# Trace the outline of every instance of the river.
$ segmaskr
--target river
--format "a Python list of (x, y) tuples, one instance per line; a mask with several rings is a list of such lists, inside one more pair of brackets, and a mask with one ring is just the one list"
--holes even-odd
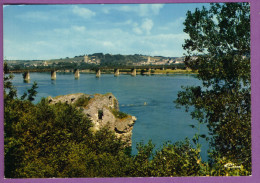
[[(31, 80), (29, 84), (23, 82), (22, 74), (14, 74), (13, 84), (17, 87), (18, 95), (20, 96), (30, 87), (35, 80), (39, 88), (37, 89), (38, 93), (35, 102), (39, 102), (42, 97), (64, 95), (74, 93), (81, 93), (92, 94), (99, 93), (104, 94), (110, 92), (118, 99), (121, 111), (137, 117), (137, 120), (134, 126), (132, 140), (133, 147), (131, 151), (135, 154), (137, 152), (136, 148), (136, 143), (141, 142), (147, 143), (150, 138), (157, 148), (159, 148), (167, 141), (175, 142), (180, 140), (184, 140), (187, 136), (190, 140), (197, 131), (188, 125), (197, 124), (197, 122), (190, 117), (189, 113), (185, 112), (184, 108), (176, 109), (173, 102), (177, 97), (178, 91), (182, 90), (181, 86), (201, 85), (201, 81), (194, 77), (194, 75), (183, 75), (179, 74), (173, 75), (156, 75), (146, 76), (138, 75), (135, 77), (128, 75), (121, 75), (115, 78), (113, 74), (102, 74), (100, 78), (96, 78), (94, 74), (81, 73), (80, 78), (75, 80), (73, 73), (57, 73), (57, 80), (51, 80), (50, 73), (30, 73)], [(202, 140), (202, 150), (201, 155), (204, 161), (207, 159), (207, 152), (208, 146), (206, 142)], [(201, 129), (201, 133), (207, 133), (207, 129), (205, 127)]]

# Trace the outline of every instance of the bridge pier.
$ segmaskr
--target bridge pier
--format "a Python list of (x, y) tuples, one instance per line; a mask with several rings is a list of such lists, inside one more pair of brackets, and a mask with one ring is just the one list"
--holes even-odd
[(136, 69), (132, 69), (131, 71), (131, 75), (134, 76), (136, 76)]
[(96, 72), (96, 76), (97, 78), (101, 76), (101, 70), (99, 68)]
[(79, 69), (75, 69), (75, 72), (74, 73), (75, 79), (79, 79), (80, 76)]
[(114, 74), (114, 76), (119, 76), (120, 74), (120, 73), (119, 69), (115, 69)]
[(29, 83), (30, 81), (30, 75), (28, 71), (26, 72), (24, 72), (23, 75), (24, 82)]
[(56, 71), (51, 71), (51, 80), (56, 80)]
[(148, 70), (147, 73), (147, 75), (151, 75), (151, 68), (146, 69)]

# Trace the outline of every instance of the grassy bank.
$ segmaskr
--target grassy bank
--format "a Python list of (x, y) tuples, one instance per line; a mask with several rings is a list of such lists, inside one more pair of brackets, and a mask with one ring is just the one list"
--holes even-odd
[(197, 72), (195, 72), (190, 69), (183, 70), (181, 69), (176, 69), (174, 70), (170, 69), (166, 69), (164, 70), (155, 70), (153, 71), (155, 72), (151, 71), (152, 74), (197, 74)]

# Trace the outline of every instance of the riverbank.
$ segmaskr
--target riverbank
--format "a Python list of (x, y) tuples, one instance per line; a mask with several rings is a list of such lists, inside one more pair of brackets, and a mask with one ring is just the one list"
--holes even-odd
[(155, 70), (154, 73), (151, 74), (196, 74), (199, 72), (195, 71), (195, 72), (190, 69), (184, 69), (186, 70), (178, 69), (173, 70), (171, 69), (167, 69), (163, 70)]

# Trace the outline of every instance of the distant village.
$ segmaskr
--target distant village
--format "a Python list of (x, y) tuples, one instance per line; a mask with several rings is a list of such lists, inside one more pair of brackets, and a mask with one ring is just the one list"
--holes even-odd
[[(153, 65), (166, 65), (177, 64), (184, 63), (184, 57), (174, 58), (155, 57), (154, 57), (148, 56), (146, 61), (136, 62), (138, 63), (133, 63), (134, 66), (138, 66)], [(92, 56), (90, 57), (87, 55), (85, 55), (84, 58), (84, 62), (90, 64), (100, 65), (101, 61), (98, 57), (97, 59), (96, 56)]]

